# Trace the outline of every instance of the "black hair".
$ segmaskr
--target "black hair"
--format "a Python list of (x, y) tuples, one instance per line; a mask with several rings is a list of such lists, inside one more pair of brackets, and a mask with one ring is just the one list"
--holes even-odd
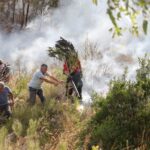
[(46, 64), (42, 64), (41, 67), (44, 67), (48, 68), (48, 65)]

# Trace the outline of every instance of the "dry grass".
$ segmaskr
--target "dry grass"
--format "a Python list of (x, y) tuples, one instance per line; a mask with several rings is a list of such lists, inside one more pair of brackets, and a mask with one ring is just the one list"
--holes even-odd
[[(34, 149), (51, 150), (74, 150), (76, 149), (80, 134), (80, 132), (87, 119), (90, 115), (86, 111), (82, 113), (78, 112), (76, 108), (77, 108), (77, 104), (72, 104), (66, 99), (64, 95), (65, 91), (65, 85), (63, 85), (56, 87), (52, 85), (44, 84), (44, 90), (47, 101), (46, 106), (42, 107), (38, 98), (35, 106), (31, 107), (27, 104), (28, 94), (28, 90), (27, 85), (30, 79), (30, 74), (19, 73), (14, 75), (11, 80), (9, 84), (10, 87), (13, 91), (15, 98), (15, 104), (12, 111), (14, 116), (4, 124), (0, 125), (2, 127), (7, 131), (6, 135), (1, 134), (0, 139), (4, 139), (4, 144), (1, 140), (0, 143), (4, 150), (10, 149), (11, 150), (21, 150), (19, 149), (26, 150)], [(60, 70), (54, 70), (53, 72), (62, 79), (66, 79), (61, 74)], [(28, 134), (28, 132), (31, 133), (33, 134)]]

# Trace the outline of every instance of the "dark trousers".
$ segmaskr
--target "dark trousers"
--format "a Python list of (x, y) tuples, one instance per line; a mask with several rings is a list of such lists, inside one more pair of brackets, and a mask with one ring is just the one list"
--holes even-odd
[(0, 107), (0, 114), (5, 117), (9, 118), (11, 116), (11, 112), (10, 112), (8, 104), (5, 105), (1, 106)]
[[(78, 87), (77, 88), (77, 89), (79, 93), (80, 96), (78, 97), (81, 101), (82, 99), (82, 86)], [(74, 88), (71, 88), (68, 90), (68, 94), (71, 95), (73, 94)]]
[[(71, 96), (73, 94), (74, 90), (73, 86), (70, 79), (67, 79), (66, 86), (66, 96)], [(82, 90), (83, 84), (81, 80), (77, 81), (75, 81), (77, 82), (73, 81), (75, 84), (77, 89), (79, 93), (79, 97), (78, 97), (81, 101), (82, 99)]]
[(36, 96), (37, 94), (40, 99), (42, 104), (43, 103), (44, 105), (45, 100), (44, 93), (43, 95), (43, 90), (41, 89), (37, 89), (30, 87), (29, 88), (29, 100), (31, 104), (35, 104), (36, 98)]

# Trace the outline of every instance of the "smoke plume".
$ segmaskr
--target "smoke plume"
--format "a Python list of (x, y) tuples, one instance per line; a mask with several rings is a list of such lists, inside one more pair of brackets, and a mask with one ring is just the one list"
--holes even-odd
[[(1, 31), (0, 34), (0, 58), (12, 64), (13, 65), (16, 60), (20, 59), (20, 62), (26, 66), (29, 69), (36, 67), (42, 63), (53, 63), (53, 60), (47, 56), (47, 50), (49, 46), (53, 46), (60, 36), (65, 38), (73, 43), (79, 52), (82, 63), (84, 75), (84, 96), (87, 97), (94, 91), (104, 94), (108, 91), (108, 84), (110, 80), (115, 76), (120, 76), (123, 72), (125, 67), (128, 67), (128, 71), (129, 73), (128, 78), (134, 80), (135, 72), (138, 66), (138, 57), (143, 57), (145, 54), (150, 52), (150, 29), (146, 37), (141, 30), (139, 37), (134, 37), (128, 32), (123, 33), (123, 36), (113, 39), (112, 34), (108, 31), (112, 26), (111, 22), (106, 12), (107, 6), (105, 0), (100, 1), (98, 7), (92, 4), (91, 0), (61, 0), (58, 8), (47, 12), (41, 16), (39, 16), (34, 20), (28, 24), (27, 28), (23, 31), (19, 32), (15, 31), (9, 34), (7, 34)], [(85, 59), (83, 57), (84, 53), (86, 53), (86, 49), (84, 52), (84, 47), (86, 39), (87, 39), (93, 43), (97, 43), (98, 45), (97, 49), (92, 52), (97, 54), (101, 53), (101, 57), (96, 57), (93, 60), (90, 56)], [(124, 25), (129, 24), (129, 20), (124, 20), (126, 21), (120, 22)]]

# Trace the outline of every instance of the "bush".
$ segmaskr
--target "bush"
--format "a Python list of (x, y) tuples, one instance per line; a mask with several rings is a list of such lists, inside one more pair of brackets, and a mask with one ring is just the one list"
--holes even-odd
[(150, 147), (150, 142), (149, 144), (150, 138), (150, 99), (150, 60), (148, 56), (143, 59), (139, 59), (140, 69), (137, 70), (136, 80), (135, 82), (127, 81), (126, 78), (126, 74), (123, 75), (122, 78), (111, 81), (109, 93), (107, 94), (106, 98), (96, 95), (93, 96), (94, 102), (93, 106), (96, 112), (96, 113), (88, 125), (86, 132), (91, 132), (91, 135), (89, 145), (97, 145), (101, 146), (104, 150), (116, 149), (120, 150), (120, 149), (124, 148), (128, 145), (132, 149), (136, 148), (142, 145), (146, 145), (148, 150)]
[[(4, 141), (7, 140), (7, 136), (13, 134), (17, 137), (17, 141), (12, 145), (20, 146), (17, 144), (21, 144), (22, 143), (18, 141), (22, 139), (22, 138), (26, 140), (24, 144), (29, 148), (27, 149), (41, 149), (41, 147), (48, 143), (49, 144), (54, 144), (52, 141), (55, 136), (56, 130), (58, 135), (64, 130), (63, 119), (65, 119), (63, 107), (55, 101), (51, 100), (52, 101), (47, 102), (45, 106), (36, 105), (32, 107), (25, 103), (23, 107), (20, 107), (16, 106), (13, 112), (13, 116), (5, 125), (4, 123), (5, 127), (0, 128), (3, 132), (1, 136), (0, 142), (0, 146), (1, 146), (5, 145)], [(7, 129), (9, 133), (5, 133), (5, 129)]]

